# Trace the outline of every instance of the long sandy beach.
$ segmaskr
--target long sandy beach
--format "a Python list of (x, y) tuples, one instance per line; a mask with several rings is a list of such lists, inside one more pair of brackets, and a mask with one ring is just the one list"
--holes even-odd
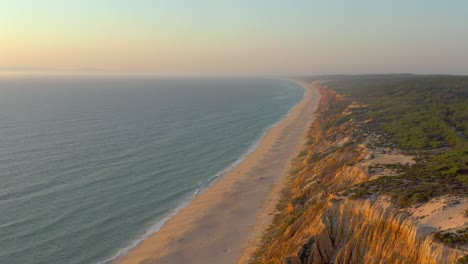
[(258, 148), (220, 180), (198, 196), (187, 206), (171, 219), (156, 233), (144, 241), (127, 255), (117, 261), (122, 264), (137, 263), (147, 264), (154, 263), (170, 264), (193, 263), (197, 264), (218, 263), (231, 263), (246, 262), (251, 251), (260, 240), (262, 232), (267, 226), (270, 221), (292, 159), (298, 154), (305, 141), (306, 132), (313, 119), (313, 114), (317, 106), (320, 95), (312, 83), (299, 83), (305, 87), (305, 98), (277, 125), (269, 130), (260, 143)]

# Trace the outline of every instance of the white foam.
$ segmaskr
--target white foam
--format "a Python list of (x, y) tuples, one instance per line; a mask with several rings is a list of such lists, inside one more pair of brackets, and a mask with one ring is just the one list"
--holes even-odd
[[(158, 231), (162, 228), (167, 221), (177, 214), (191, 202), (198, 195), (214, 183), (223, 176), (227, 174), (234, 168), (238, 165), (253, 152), (255, 151), (269, 130), (276, 126), (280, 123), (301, 103), (304, 98), (304, 93), (303, 97), (285, 114), (276, 122), (270, 126), (265, 129), (262, 133), (244, 153), (235, 161), (227, 167), (221, 171), (206, 180), (199, 185), (199, 188), (196, 189), (192, 195), (191, 198), (185, 201), (180, 204), (165, 217), (159, 221), (148, 228), (144, 234), (137, 239), (133, 240), (131, 244), (128, 246), (119, 250), (119, 251), (109, 258), (101, 262), (97, 262), (100, 264), (106, 264), (110, 263), (127, 254), (145, 240)], [(298, 85), (290, 80), (282, 80), (287, 81), (294, 85)]]
[(171, 211), (171, 213), (159, 221), (148, 228), (144, 234), (137, 239), (133, 240), (131, 244), (128, 246), (119, 250), (119, 251), (109, 258), (105, 260), (97, 263), (102, 264), (107, 264), (112, 262), (128, 253), (142, 242), (161, 229), (162, 226), (171, 218), (191, 202), (191, 201), (198, 193), (199, 189), (197, 189), (192, 196), (192, 199), (185, 201), (178, 205), (178, 207)]

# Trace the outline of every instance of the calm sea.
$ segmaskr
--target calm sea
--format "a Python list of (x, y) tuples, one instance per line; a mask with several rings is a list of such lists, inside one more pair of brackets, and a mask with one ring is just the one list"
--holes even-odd
[(214, 80), (192, 79), (95, 78), (37, 77), (23, 78), (3, 77), (0, 81), (0, 263), (72, 263), (105, 263), (119, 255), (125, 253), (159, 228), (172, 215), (191, 200), (197, 193), (239, 161), (253, 148), (266, 130), (281, 119), (303, 97), (303, 89), (289, 81), (264, 79), (220, 79)]

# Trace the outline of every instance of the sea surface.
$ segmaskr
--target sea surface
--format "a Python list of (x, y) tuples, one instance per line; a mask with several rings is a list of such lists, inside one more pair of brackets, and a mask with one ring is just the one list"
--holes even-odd
[(91, 77), (72, 78), (63, 77), (1, 77), (0, 82), (0, 263), (63, 263), (72, 264), (107, 263), (116, 257), (125, 253), (160, 228), (163, 223), (189, 202), (197, 194), (222, 175), (254, 148), (265, 131), (284, 117), (303, 97), (303, 88), (286, 80), (254, 79), (168, 79)]

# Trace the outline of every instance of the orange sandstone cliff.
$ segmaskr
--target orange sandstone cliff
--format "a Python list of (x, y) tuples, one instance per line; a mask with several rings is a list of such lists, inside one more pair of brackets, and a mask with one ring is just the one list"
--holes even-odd
[[(300, 264), (341, 263), (429, 263), (434, 264), (455, 263), (468, 252), (467, 248), (462, 246), (453, 247), (434, 241), (432, 234), (436, 230), (428, 225), (422, 225), (413, 210), (401, 208), (395, 205), (389, 197), (382, 195), (375, 195), (363, 198), (359, 196), (360, 189), (356, 185), (384, 175), (398, 174), (398, 168), (409, 166), (414, 162), (413, 158), (399, 150), (391, 142), (385, 132), (380, 130), (372, 120), (355, 121), (349, 114), (366, 107), (321, 85), (317, 85), (322, 96), (317, 112), (318, 117), (311, 126), (308, 135), (308, 141), (300, 155), (296, 158), (273, 223), (266, 232), (262, 243), (252, 257), (249, 263), (277, 263)], [(468, 217), (456, 215), (458, 222), (450, 227), (466, 228)], [(459, 206), (462, 211), (466, 205), (465, 199)]]

